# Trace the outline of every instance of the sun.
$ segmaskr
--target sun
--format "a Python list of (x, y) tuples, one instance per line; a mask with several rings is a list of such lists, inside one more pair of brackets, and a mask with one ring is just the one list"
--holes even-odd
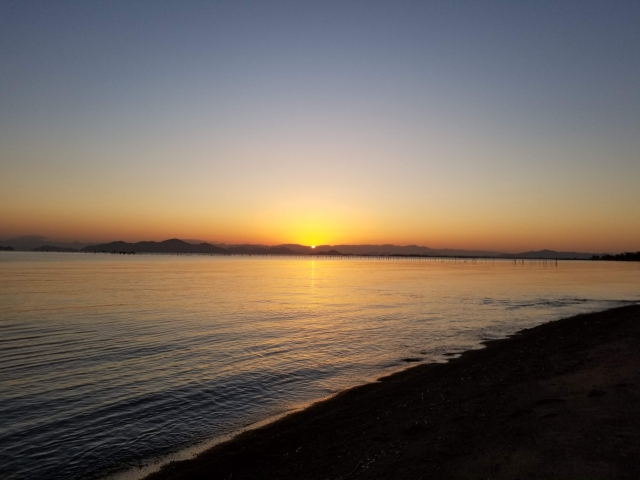
[(311, 248), (314, 249), (316, 248), (315, 245), (312, 245)]

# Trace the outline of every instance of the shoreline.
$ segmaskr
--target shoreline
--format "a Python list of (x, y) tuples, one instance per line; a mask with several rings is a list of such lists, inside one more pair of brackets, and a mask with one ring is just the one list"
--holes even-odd
[(640, 402), (640, 305), (630, 305), (594, 313), (582, 314), (522, 330), (507, 338), (483, 342), (486, 348), (467, 351), (445, 363), (426, 363), (413, 366), (363, 385), (357, 386), (256, 427), (252, 426), (190, 459), (170, 462), (144, 478), (148, 480), (215, 478), (345, 478), (488, 478), (627, 478), (640, 478), (640, 466), (633, 460), (640, 455), (640, 413), (632, 407)]

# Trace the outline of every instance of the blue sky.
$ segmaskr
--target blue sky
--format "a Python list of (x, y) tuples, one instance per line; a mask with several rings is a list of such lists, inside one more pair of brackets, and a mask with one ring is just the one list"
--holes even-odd
[(268, 243), (417, 243), (431, 246), (515, 250), (527, 248), (639, 249), (640, 163), (640, 3), (630, 2), (4, 2), (0, 6), (0, 237), (39, 233), (58, 238), (98, 240), (180, 237)]

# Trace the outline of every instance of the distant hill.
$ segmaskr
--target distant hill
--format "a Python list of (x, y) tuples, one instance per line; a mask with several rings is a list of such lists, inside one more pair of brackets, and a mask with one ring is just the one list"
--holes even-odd
[(492, 251), (468, 250), (444, 249), (434, 249), (429, 247), (413, 245), (399, 246), (390, 244), (376, 245), (347, 245), (343, 244), (337, 245), (319, 245), (313, 250), (307, 246), (292, 244), (286, 244), (280, 246), (288, 248), (297, 253), (319, 253), (332, 251), (336, 251), (342, 254), (363, 255), (414, 255), (437, 256), (487, 256), (492, 257), (500, 254)]
[(37, 252), (78, 252), (79, 250), (77, 249), (65, 247), (61, 247), (49, 245), (43, 245), (45, 246), (38, 247), (33, 249), (32, 251)]
[(606, 254), (602, 255), (594, 255), (593, 260), (618, 261), (629, 261), (640, 262), (640, 251), (636, 252), (627, 252), (615, 255), (610, 255)]
[(335, 256), (340, 255), (346, 255), (336, 250), (330, 250), (328, 251), (321, 251), (316, 253), (316, 255), (331, 255)]
[(148, 253), (213, 254), (227, 253), (227, 250), (207, 243), (193, 244), (177, 239), (171, 239), (160, 242), (146, 241), (134, 243), (119, 241), (96, 245), (88, 246), (80, 250), (83, 252), (103, 252), (114, 253), (125, 252)]
[(542, 250), (538, 251), (532, 251), (515, 254), (502, 254), (498, 256), (501, 258), (513, 258), (536, 259), (591, 259), (594, 255), (590, 253), (570, 252), (559, 252), (551, 250)]
[(225, 252), (231, 254), (241, 254), (264, 255), (292, 255), (300, 253), (292, 250), (288, 248), (280, 246), (269, 247), (257, 246), (250, 246), (246, 246), (232, 247), (225, 249)]
[(0, 251), (14, 251), (14, 248), (10, 246), (0, 246)]
[(79, 251), (82, 248), (90, 244), (87, 243), (77, 242), (68, 242), (58, 241), (39, 235), (26, 235), (28, 236), (23, 236), (6, 239), (0, 239), (0, 242), (11, 245), (16, 251), (32, 251), (36, 248), (39, 248), (43, 246), (48, 246), (66, 248), (71, 248)]
[(335, 250), (344, 254), (365, 255), (392, 255), (396, 254), (405, 255), (437, 255), (437, 251), (428, 247), (423, 247), (415, 245), (399, 246), (389, 244), (377, 245), (347, 245), (341, 244), (339, 245), (323, 245), (316, 247), (316, 250), (320, 252), (324, 251)]
[(285, 248), (295, 253), (300, 254), (312, 254), (317, 251), (320, 251), (320, 248), (313, 249), (309, 246), (307, 246), (296, 244), (285, 244), (281, 245), (274, 246), (280, 248)]
[[(205, 242), (196, 244), (178, 239), (171, 239), (160, 242), (148, 241), (133, 243), (120, 241), (88, 246), (79, 250), (83, 252), (103, 252), (118, 253), (122, 252), (151, 253), (233, 254), (238, 255), (370, 255), (403, 255), (475, 257), (491, 257), (507, 259), (591, 259), (594, 254), (575, 252), (559, 252), (551, 250), (532, 251), (515, 254), (509, 254), (480, 250), (438, 249), (415, 245), (399, 246), (390, 244), (376, 245), (319, 245), (313, 249), (309, 246), (294, 244), (286, 244), (273, 246), (244, 244), (240, 245), (215, 245)], [(38, 248), (38, 251), (73, 251), (49, 245)]]

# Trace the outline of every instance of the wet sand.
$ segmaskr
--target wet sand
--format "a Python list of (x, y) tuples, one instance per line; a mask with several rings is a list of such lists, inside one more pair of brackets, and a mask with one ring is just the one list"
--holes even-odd
[(445, 364), (423, 364), (342, 393), (259, 429), (246, 432), (199, 455), (195, 459), (170, 463), (147, 480), (202, 479), (489, 479), (601, 479), (640, 478), (640, 306), (632, 305), (598, 313), (580, 315), (525, 330), (507, 339), (487, 342), (487, 348), (467, 352)]

